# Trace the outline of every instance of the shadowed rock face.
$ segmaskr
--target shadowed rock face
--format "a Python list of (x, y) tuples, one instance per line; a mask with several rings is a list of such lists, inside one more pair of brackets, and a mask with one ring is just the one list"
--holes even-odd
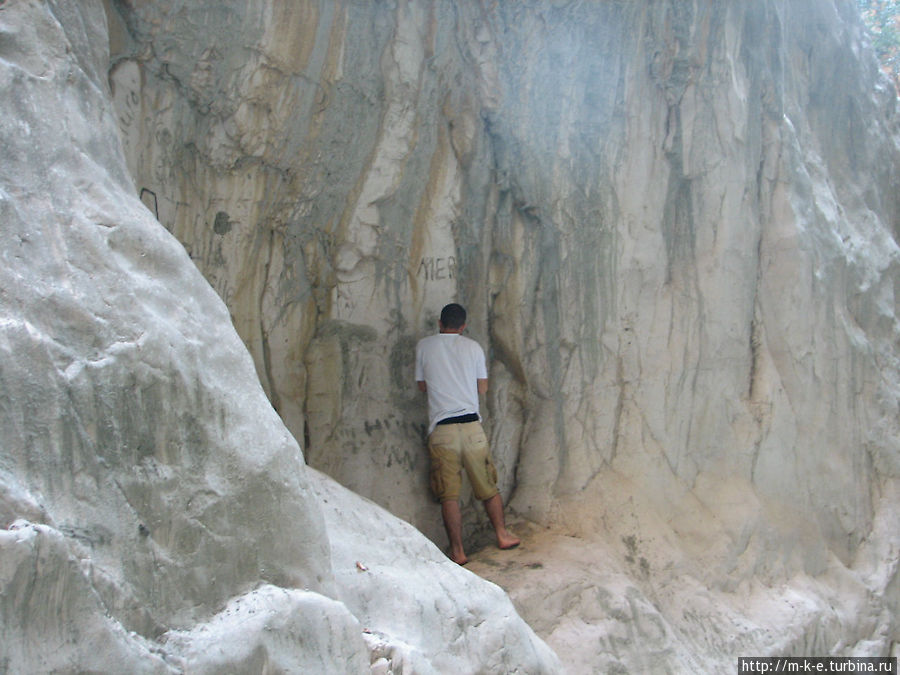
[[(900, 149), (896, 100), (879, 76), (851, 2), (448, 2), (141, 3), (1, 3), (4, 103), (2, 326), (0, 517), (40, 523), (3, 533), (2, 584), (19, 588), (28, 565), (49, 555), (70, 614), (94, 616), (95, 642), (157, 667), (254, 668), (262, 657), (281, 667), (402, 668), (556, 670), (558, 663), (499, 596), (495, 611), (474, 599), (486, 590), (440, 565), (440, 555), (379, 510), (299, 465), (305, 461), (443, 543), (438, 510), (428, 499), (424, 447), (425, 403), (413, 384), (413, 350), (448, 300), (467, 305), (471, 334), (490, 354), (491, 388), (483, 408), (507, 500), (528, 538), (519, 553), (477, 554), (471, 568), (505, 587), (526, 619), (575, 672), (701, 670), (752, 654), (889, 654), (899, 640), (897, 594), (900, 350)], [(438, 589), (422, 620), (396, 621), (413, 597), (390, 590), (407, 557), (424, 560), (411, 585)], [(206, 635), (226, 636), (247, 609), (266, 608), (252, 647), (211, 654)], [(265, 636), (307, 632), (293, 617), (304, 612), (326, 625), (307, 663)], [(0, 616), (26, 643), (9, 663), (38, 664), (29, 624), (17, 599)], [(488, 616), (490, 628), (469, 655), (439, 648)], [(456, 633), (421, 630), (437, 617), (462, 614), (480, 608)], [(404, 541), (395, 565), (372, 530), (387, 529)], [(466, 530), (473, 548), (482, 543), (480, 512), (469, 503)], [(90, 665), (91, 649), (59, 657)], [(347, 570), (355, 554), (378, 562)], [(447, 582), (466, 588), (451, 604)]]

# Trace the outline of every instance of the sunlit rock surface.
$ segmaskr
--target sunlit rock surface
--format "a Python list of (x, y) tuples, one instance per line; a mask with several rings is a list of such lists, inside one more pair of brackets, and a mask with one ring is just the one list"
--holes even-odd
[[(427, 495), (424, 401), (413, 386), (413, 347), (450, 299), (469, 307), (470, 333), (490, 354), (491, 390), (483, 406), (507, 501), (525, 542), (517, 552), (479, 551), (470, 569), (506, 588), (520, 613), (572, 671), (690, 672), (732, 667), (740, 655), (882, 655), (897, 651), (900, 541), (900, 252), (900, 148), (896, 98), (879, 75), (851, 0), (728, 2), (452, 2), (138, 3), (2, 3), (4, 104), (0, 207), (3, 217), (0, 513), (4, 532), (3, 584), (48, 555), (61, 606), (92, 616), (82, 633), (150, 669), (275, 667), (355, 668), (417, 672), (465, 667), (433, 621), (452, 615), (466, 641), (482, 619), (462, 612), (472, 606), (490, 618), (492, 636), (478, 639), (472, 670), (557, 670), (544, 645), (487, 590), (429, 605), (424, 617), (390, 584), (404, 570), (468, 589), (474, 579), (442, 565), (437, 551), (369, 504), (299, 466), (305, 461), (443, 543), (439, 512)], [(37, 597), (4, 593), (2, 620), (22, 634), (11, 663), (43, 664), (20, 610)], [(104, 650), (86, 649), (62, 622), (57, 629), (70, 648), (41, 657), (103, 669)], [(252, 643), (209, 649), (234, 627), (229, 618), (262, 607)], [(294, 655), (289, 636), (306, 630), (297, 611), (323, 617), (315, 651)], [(468, 503), (466, 529), (471, 551), (487, 542), (478, 506)], [(409, 539), (391, 549), (378, 530)], [(268, 634), (279, 625), (288, 647)]]

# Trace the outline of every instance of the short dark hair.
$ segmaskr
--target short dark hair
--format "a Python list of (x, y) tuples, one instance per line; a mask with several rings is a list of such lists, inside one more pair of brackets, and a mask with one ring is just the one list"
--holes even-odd
[(455, 330), (460, 328), (466, 324), (466, 310), (460, 305), (456, 303), (452, 303), (445, 306), (441, 311), (440, 320), (441, 324), (446, 328)]

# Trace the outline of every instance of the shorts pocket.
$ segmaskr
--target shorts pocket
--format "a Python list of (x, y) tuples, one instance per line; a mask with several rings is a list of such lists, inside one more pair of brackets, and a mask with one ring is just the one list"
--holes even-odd
[(487, 457), (485, 461), (486, 461), (486, 471), (488, 476), (493, 484), (496, 485), (498, 482), (498, 474), (495, 466), (490, 457)]

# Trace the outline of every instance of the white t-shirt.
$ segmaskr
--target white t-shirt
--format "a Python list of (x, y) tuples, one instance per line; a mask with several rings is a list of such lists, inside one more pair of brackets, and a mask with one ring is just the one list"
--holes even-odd
[(484, 353), (477, 341), (455, 333), (439, 333), (424, 338), (417, 343), (415, 377), (416, 381), (426, 381), (429, 407), (429, 435), (440, 420), (467, 414), (479, 414), (477, 379), (488, 379)]

